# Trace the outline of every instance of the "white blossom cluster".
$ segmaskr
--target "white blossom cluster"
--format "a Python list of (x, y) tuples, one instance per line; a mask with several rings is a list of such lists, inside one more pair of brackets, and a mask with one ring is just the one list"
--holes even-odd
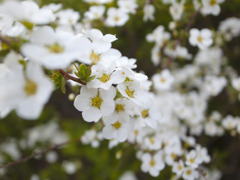
[[(110, 0), (83, 0), (87, 3), (93, 4), (82, 16), (76, 11), (69, 9), (62, 9), (61, 4), (52, 4), (40, 7), (33, 1), (5, 1), (0, 6), (0, 21), (1, 51), (8, 45), (11, 50), (4, 58), (0, 65), (0, 118), (6, 117), (13, 109), (18, 116), (24, 119), (37, 119), (51, 96), (54, 86), (47, 75), (46, 71), (68, 70), (73, 64), (84, 64), (91, 72), (91, 80), (78, 84), (80, 89), (74, 100), (74, 107), (81, 112), (84, 121), (101, 124), (101, 130), (89, 129), (81, 138), (82, 144), (91, 144), (95, 149), (104, 138), (110, 140), (109, 149), (121, 143), (126, 142), (135, 146), (137, 150), (136, 157), (142, 162), (141, 170), (148, 173), (156, 178), (165, 167), (170, 166), (176, 178), (182, 178), (188, 180), (196, 179), (204, 176), (201, 172), (204, 163), (209, 163), (211, 159), (206, 148), (197, 143), (195, 136), (199, 136), (204, 133), (209, 136), (222, 136), (225, 130), (240, 134), (240, 118), (229, 115), (223, 118), (217, 110), (207, 115), (208, 102), (223, 92), (230, 85), (240, 101), (240, 78), (232, 68), (226, 64), (226, 58), (223, 53), (221, 46), (225, 41), (229, 41), (240, 35), (240, 18), (230, 18), (220, 22), (218, 30), (190, 28), (184, 32), (187, 36), (186, 42), (188, 46), (183, 46), (181, 39), (173, 39), (178, 28), (178, 22), (184, 18), (184, 6), (187, 1), (166, 0), (162, 1), (169, 9), (172, 20), (168, 28), (160, 25), (146, 35), (146, 40), (154, 44), (151, 53), (151, 58), (154, 65), (163, 68), (159, 72), (154, 74), (149, 81), (147, 76), (136, 71), (136, 59), (123, 56), (120, 51), (112, 47), (112, 43), (117, 40), (116, 36), (111, 34), (104, 34), (99, 30), (92, 27), (92, 22), (99, 19), (106, 27), (124, 26), (132, 15), (136, 14), (139, 8), (143, 9), (143, 21), (155, 21), (155, 8), (153, 3), (146, 1), (140, 8), (136, 0), (117, 0), (117, 7), (106, 6), (114, 1)], [(68, 138), (64, 133), (58, 132), (56, 124), (52, 123), (42, 127), (38, 127), (29, 132), (29, 139), (20, 141), (22, 147), (33, 147), (38, 141), (43, 142), (48, 140), (55, 144), (60, 143)], [(193, 4), (196, 10), (203, 15), (219, 15), (221, 10), (220, 5), (225, 0), (204, 0), (200, 2), (196, 0)], [(3, 152), (8, 152), (15, 159), (19, 159), (20, 155), (13, 140), (9, 143), (0, 145)], [(77, 166), (72, 162), (64, 162), (63, 167), (68, 174), (74, 174), (77, 170)], [(56, 162), (58, 156), (53, 152), (49, 152), (46, 157), (48, 162)], [(176, 62), (187, 59), (188, 64), (180, 67)], [(195, 48), (197, 53), (190, 53), (188, 47)], [(13, 47), (13, 43), (19, 43), (19, 47), (16, 51)], [(136, 178), (130, 173), (122, 175), (134, 179)], [(212, 179), (220, 179), (219, 175), (212, 175)], [(78, 78), (75, 74), (71, 77)]]

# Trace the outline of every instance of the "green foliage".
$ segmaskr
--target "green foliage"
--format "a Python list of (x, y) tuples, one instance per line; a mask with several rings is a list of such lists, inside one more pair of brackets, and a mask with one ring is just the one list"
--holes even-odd
[(52, 71), (52, 75), (51, 78), (55, 86), (55, 90), (56, 89), (60, 88), (63, 93), (65, 94), (66, 92), (65, 83), (65, 79), (59, 71)]

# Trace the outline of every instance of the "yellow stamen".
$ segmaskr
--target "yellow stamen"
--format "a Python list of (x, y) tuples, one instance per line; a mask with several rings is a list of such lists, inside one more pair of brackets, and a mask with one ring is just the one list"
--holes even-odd
[(96, 107), (100, 109), (101, 106), (103, 101), (99, 96), (94, 97), (96, 98), (92, 98), (92, 106)]
[(103, 74), (102, 76), (99, 80), (104, 83), (105, 83), (110, 80), (110, 76), (104, 73)]
[(133, 98), (134, 96), (134, 91), (131, 91), (127, 86), (127, 89), (125, 91), (128, 96), (128, 97)]
[(100, 60), (100, 54), (96, 54), (93, 50), (90, 56), (90, 60), (95, 64), (99, 62)]
[(143, 118), (147, 118), (149, 115), (149, 110), (147, 108), (145, 111), (144, 109), (141, 113), (141, 114)]
[(64, 51), (64, 47), (61, 46), (57, 43), (55, 43), (52, 45), (47, 46), (49, 50), (49, 52), (59, 54), (57, 53), (62, 53)]
[(121, 104), (116, 104), (115, 109), (115, 111), (120, 112), (120, 111), (124, 111), (124, 106)]
[(27, 81), (26, 79), (26, 83), (24, 87), (24, 90), (27, 95), (27, 96), (31, 96), (35, 94), (36, 94), (37, 90), (37, 84), (34, 82), (28, 79)]
[(151, 159), (150, 164), (150, 166), (153, 166), (151, 167), (155, 166), (156, 162), (155, 163), (154, 159)]
[(121, 124), (122, 125), (119, 121), (116, 122), (112, 125), (117, 129), (121, 128)]

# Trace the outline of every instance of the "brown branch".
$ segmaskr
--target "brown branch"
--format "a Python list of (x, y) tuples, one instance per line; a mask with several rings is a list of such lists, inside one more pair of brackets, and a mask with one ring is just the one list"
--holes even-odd
[(185, 33), (187, 33), (193, 24), (195, 19), (196, 19), (197, 16), (200, 11), (200, 7), (198, 10), (193, 13), (189, 22), (186, 26), (184, 30)]
[(66, 78), (74, 81), (83, 85), (86, 85), (87, 83), (82, 81), (78, 78), (72, 76), (65, 72), (64, 70), (60, 69), (59, 68), (59, 72)]
[(59, 144), (54, 145), (42, 151), (33, 153), (30, 155), (21, 159), (17, 160), (18, 161), (8, 162), (7, 164), (0, 166), (0, 169), (8, 167), (14, 165), (22, 163), (27, 161), (39, 155), (44, 154), (52, 150), (57, 149), (58, 149), (63, 146), (69, 143), (70, 143), (70, 141), (66, 141), (66, 142)]

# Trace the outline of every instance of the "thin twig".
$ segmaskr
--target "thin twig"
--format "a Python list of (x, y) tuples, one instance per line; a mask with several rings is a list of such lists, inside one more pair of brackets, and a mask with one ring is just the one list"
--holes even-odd
[(47, 148), (47, 149), (44, 150), (39, 152), (36, 152), (28, 156), (18, 160), (17, 161), (9, 162), (7, 164), (0, 166), (0, 169), (4, 168), (18, 164), (25, 162), (39, 155), (44, 154), (52, 150), (57, 149), (58, 149), (63, 146), (71, 142), (69, 141), (67, 141), (60, 144), (57, 144)]
[(83, 85), (86, 85), (87, 83), (82, 81), (78, 78), (72, 76), (65, 72), (64, 70), (60, 69), (59, 68), (59, 72), (66, 78), (74, 81)]
[(197, 16), (200, 11), (200, 7), (197, 11), (194, 12), (196, 13), (193, 13), (189, 22), (186, 26), (184, 30), (185, 33), (187, 33), (193, 24), (195, 19), (196, 19)]

